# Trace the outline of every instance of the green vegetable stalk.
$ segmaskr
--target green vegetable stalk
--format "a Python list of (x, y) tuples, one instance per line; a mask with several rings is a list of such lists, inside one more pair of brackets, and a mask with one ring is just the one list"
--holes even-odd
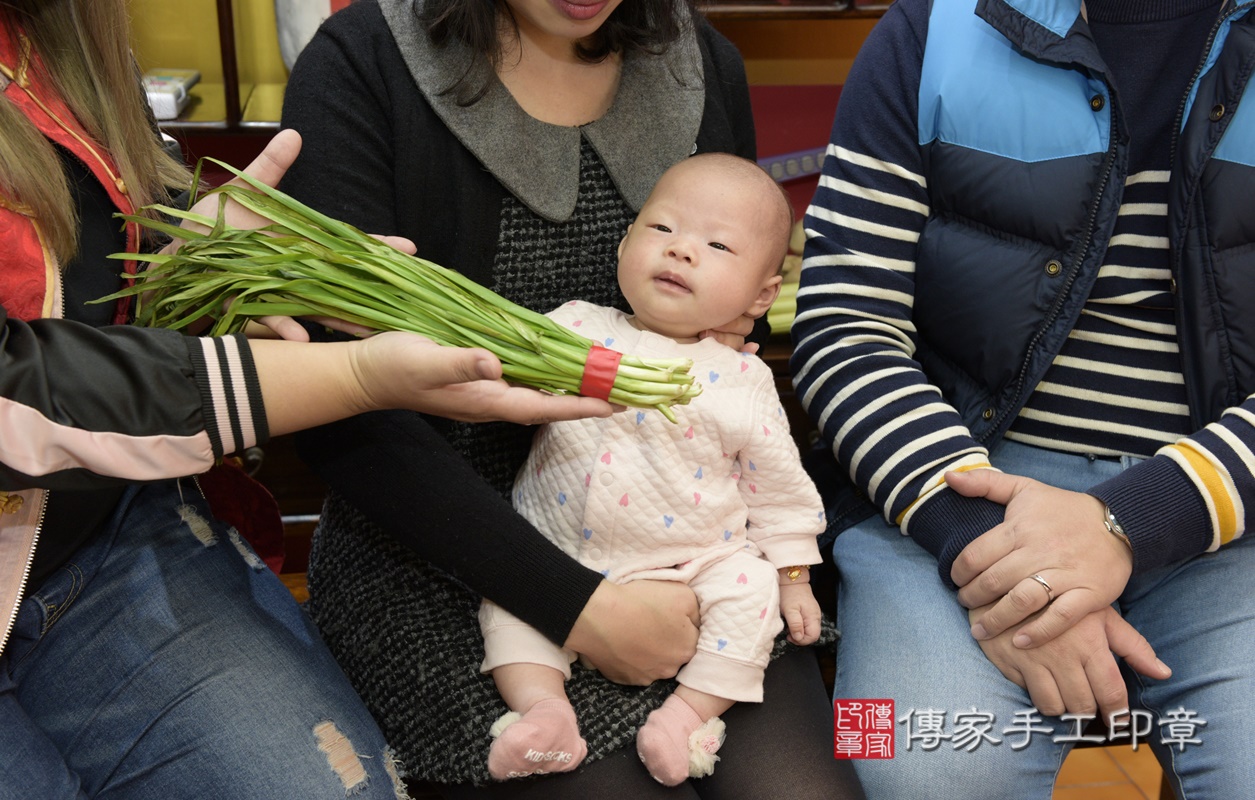
[[(155, 206), (164, 216), (195, 222), (206, 230), (203, 234), (146, 217), (124, 215), (120, 217), (184, 241), (175, 253), (164, 255), (116, 253), (112, 258), (151, 262), (141, 282), (98, 302), (136, 295), (138, 325), (179, 329), (206, 318), (216, 318), (210, 334), (217, 335), (239, 331), (249, 319), (269, 315), (334, 317), (374, 329), (416, 332), (444, 345), (486, 348), (500, 359), (506, 380), (556, 394), (578, 393), (592, 341), (539, 314), (513, 303), (456, 272), (396, 250), (349, 225), (329, 217), (215, 159), (207, 159), (238, 175), (249, 186), (227, 185), (209, 191), (221, 197), (216, 218), (164, 206)], [(674, 423), (672, 405), (686, 403), (702, 391), (689, 373), (693, 363), (686, 359), (644, 359), (623, 355), (608, 400), (630, 407), (655, 408)], [(224, 210), (229, 199), (271, 221), (264, 227), (244, 231), (226, 224)]]

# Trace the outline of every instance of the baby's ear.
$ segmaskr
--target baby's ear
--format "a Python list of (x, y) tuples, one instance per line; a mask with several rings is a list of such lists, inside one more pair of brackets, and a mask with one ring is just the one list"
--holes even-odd
[(616, 252), (616, 257), (621, 259), (626, 240), (632, 229), (633, 225), (630, 223), (622, 239), (621, 239)]
[(757, 317), (766, 313), (778, 296), (783, 279), (781, 275), (777, 274), (769, 278), (763, 285), (760, 292), (747, 312), (748, 316)]

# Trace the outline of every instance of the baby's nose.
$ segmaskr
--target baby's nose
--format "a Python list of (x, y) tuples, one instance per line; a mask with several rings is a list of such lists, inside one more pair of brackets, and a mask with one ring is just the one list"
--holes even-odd
[(674, 241), (668, 248), (667, 255), (687, 263), (692, 263), (694, 259), (694, 251), (691, 245), (684, 241)]

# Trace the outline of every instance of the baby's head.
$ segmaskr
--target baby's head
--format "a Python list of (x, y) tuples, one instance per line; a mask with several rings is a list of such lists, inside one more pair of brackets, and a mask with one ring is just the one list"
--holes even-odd
[(793, 213), (786, 195), (765, 170), (750, 160), (722, 153), (696, 155), (676, 164), (662, 175), (619, 247), (618, 281), (640, 327), (680, 340), (694, 339), (703, 330), (720, 327), (746, 314), (757, 317), (765, 313), (779, 292), (781, 266), (786, 255)]

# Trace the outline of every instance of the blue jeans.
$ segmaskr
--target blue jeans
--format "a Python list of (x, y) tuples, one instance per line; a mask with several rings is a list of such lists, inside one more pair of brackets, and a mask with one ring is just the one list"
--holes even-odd
[[(838, 614), (843, 636), (837, 652), (836, 698), (886, 698), (895, 700), (895, 757), (891, 760), (859, 760), (854, 765), (868, 797), (897, 800), (934, 797), (1050, 799), (1056, 774), (1071, 744), (1052, 740), (1075, 735), (1076, 721), (1047, 717), (1034, 724), (1044, 732), (1018, 733), (1032, 704), (1026, 692), (1002, 676), (970, 636), (967, 614), (938, 576), (936, 559), (877, 516), (839, 534), (833, 552), (840, 574)], [(1255, 783), (1255, 597), (1255, 535), (1249, 535), (1211, 554), (1203, 554), (1132, 578), (1115, 607), (1147, 639), (1174, 674), (1168, 681), (1149, 680), (1124, 669), (1131, 706), (1149, 712), (1135, 724), (1153, 729), (1140, 738), (1152, 746), (1180, 799), (1246, 797)], [(991, 462), (1007, 473), (1024, 475), (1061, 488), (1081, 491), (1131, 466), (1137, 459), (1097, 460), (1004, 441), (991, 454)], [(963, 730), (955, 714), (993, 714), (992, 740), (950, 739), (908, 738), (927, 732), (928, 710), (944, 712), (942, 734), (954, 737)], [(1158, 725), (1190, 715), (1206, 725)]]
[(0, 664), (0, 799), (86, 798), (256, 800), (260, 798), (395, 798), (394, 766), (382, 734), (286, 588), (231, 531), (212, 519), (193, 481), (157, 483), (129, 489), (102, 533), (74, 554), (73, 560), (25, 599)]

